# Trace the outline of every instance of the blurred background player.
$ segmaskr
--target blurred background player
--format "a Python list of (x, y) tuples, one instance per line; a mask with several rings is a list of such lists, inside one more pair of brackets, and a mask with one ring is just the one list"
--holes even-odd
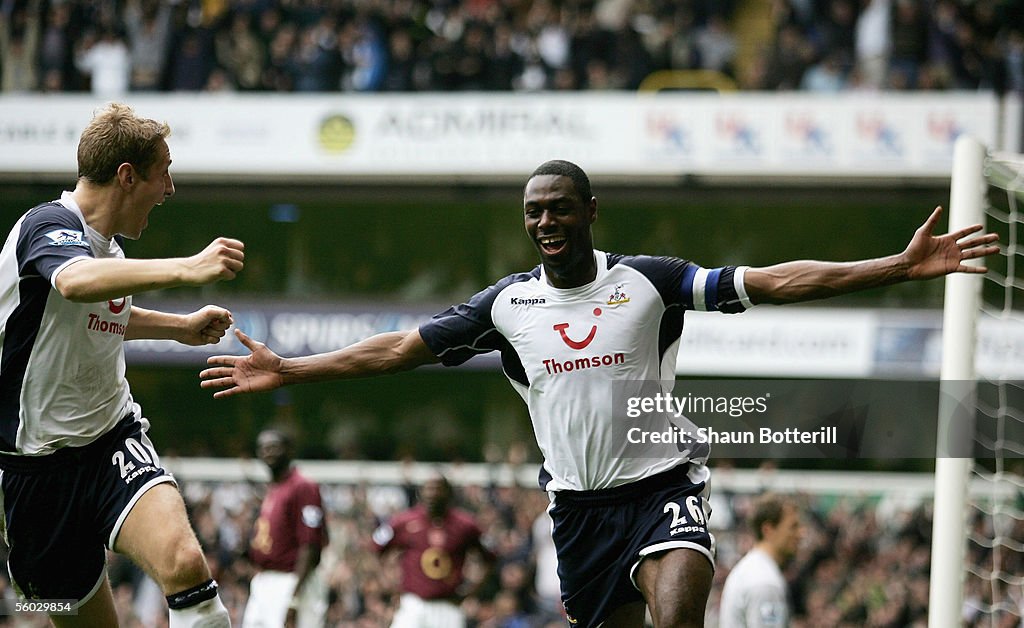
[(799, 509), (794, 500), (768, 492), (755, 501), (748, 522), (756, 540), (756, 545), (733, 567), (726, 580), (721, 598), (720, 628), (772, 628), (788, 626), (790, 617), (787, 584), (781, 569), (797, 554), (802, 533)]
[(463, 568), (469, 552), (477, 552), (482, 560), (490, 565), (495, 557), (481, 542), (481, 530), (470, 513), (451, 506), (452, 488), (446, 477), (438, 473), (423, 484), (420, 491), (421, 503), (396, 515), (387, 523), (379, 527), (372, 536), (373, 545), (381, 553), (393, 550), (400, 552), (401, 596), (399, 607), (394, 617), (392, 628), (459, 628), (466, 625), (466, 619), (459, 605), (460, 600), (465, 594), (462, 589), (464, 583)]
[(328, 604), (326, 586), (318, 569), (323, 549), (328, 545), (328, 536), (319, 485), (303, 476), (293, 465), (293, 440), (283, 431), (268, 428), (260, 433), (257, 440), (257, 455), (271, 472), (271, 483), (263, 500), (250, 543), (249, 556), (258, 569), (250, 584), (250, 594), (243, 618), (243, 626), (249, 628), (276, 628), (282, 626), (304, 628), (323, 628)]
[(229, 619), (172, 477), (164, 470), (146, 432), (150, 425), (133, 399), (125, 375), (124, 340), (169, 339), (188, 345), (217, 344), (233, 320), (229, 311), (212, 305), (185, 315), (146, 310), (132, 305), (133, 293), (185, 285), (202, 285), (233, 278), (243, 268), (243, 243), (221, 237), (189, 259), (125, 259), (120, 238), (139, 239), (152, 209), (174, 195), (167, 124), (136, 116), (130, 107), (115, 102), (98, 111), (81, 135), (78, 147), (78, 181), (74, 190), (30, 210), (17, 221), (0, 254), (0, 464), (9, 571), (19, 596), (38, 599), (75, 599), (78, 615), (51, 618), (57, 626), (117, 626), (118, 620), (106, 571), (104, 546), (128, 556), (159, 584), (170, 608), (170, 626), (228, 627)]

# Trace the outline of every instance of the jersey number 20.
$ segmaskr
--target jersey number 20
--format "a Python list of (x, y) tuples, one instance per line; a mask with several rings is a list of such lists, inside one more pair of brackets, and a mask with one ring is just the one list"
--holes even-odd
[[(133, 438), (130, 437), (125, 439), (125, 448), (140, 464), (152, 464), (156, 457), (155, 452), (153, 452)], [(123, 450), (116, 450), (112, 456), (112, 464), (119, 467), (121, 479), (125, 479), (136, 467), (135, 463), (127, 459)]]

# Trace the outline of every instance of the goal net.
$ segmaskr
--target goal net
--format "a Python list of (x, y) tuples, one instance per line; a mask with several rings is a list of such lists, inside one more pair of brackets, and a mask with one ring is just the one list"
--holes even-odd
[(1024, 156), (992, 153), (972, 138), (962, 137), (956, 142), (951, 190), (949, 225), (951, 231), (976, 223), (984, 223), (987, 231), (998, 232), (1000, 253), (985, 260), (986, 275), (958, 274), (947, 277), (943, 321), (942, 395), (939, 412), (929, 614), (929, 626), (1019, 626), (1024, 616), (1024, 388), (1024, 277), (1024, 251), (1019, 240), (1024, 200)]

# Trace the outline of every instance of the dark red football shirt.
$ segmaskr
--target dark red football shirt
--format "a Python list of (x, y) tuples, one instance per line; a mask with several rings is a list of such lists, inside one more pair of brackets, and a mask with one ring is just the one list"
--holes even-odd
[(373, 542), (378, 551), (393, 549), (401, 551), (400, 562), (402, 576), (401, 591), (412, 593), (424, 599), (452, 598), (463, 579), (463, 568), (468, 550), (480, 546), (481, 531), (469, 513), (458, 509), (449, 509), (443, 520), (435, 523), (431, 520), (424, 507), (420, 505), (397, 515), (387, 524), (377, 529), (373, 536)]
[(327, 546), (328, 538), (320, 492), (317, 484), (306, 478), (293, 468), (287, 474), (281, 482), (270, 485), (261, 506), (260, 515), (256, 522), (250, 544), (249, 555), (254, 564), (264, 570), (290, 572), (294, 570), (298, 549), (307, 544)]

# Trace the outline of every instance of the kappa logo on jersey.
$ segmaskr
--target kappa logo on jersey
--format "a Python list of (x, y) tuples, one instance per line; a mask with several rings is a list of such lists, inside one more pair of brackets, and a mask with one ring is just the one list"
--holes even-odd
[[(577, 350), (581, 350), (587, 347), (593, 340), (597, 331), (597, 324), (593, 325), (588, 335), (582, 340), (578, 341), (572, 339), (567, 332), (570, 323), (560, 323), (553, 326), (553, 330), (558, 331), (564, 343), (571, 348)], [(594, 316), (600, 316), (602, 312), (600, 308), (594, 308)]]
[(108, 300), (108, 307), (111, 312), (116, 315), (121, 313), (124, 309), (127, 301), (125, 297), (121, 297), (120, 299), (116, 300)]
[(542, 297), (533, 297), (529, 298), (519, 297), (510, 297), (510, 305), (523, 305), (527, 306), (534, 305), (541, 305), (546, 303), (546, 299)]
[(607, 301), (607, 305), (618, 305), (630, 302), (630, 298), (626, 295), (622, 289), (624, 285), (620, 283), (616, 285), (613, 293)]
[(51, 240), (51, 246), (88, 246), (84, 239), (84, 234), (80, 231), (69, 229), (58, 229), (46, 233), (45, 236)]

